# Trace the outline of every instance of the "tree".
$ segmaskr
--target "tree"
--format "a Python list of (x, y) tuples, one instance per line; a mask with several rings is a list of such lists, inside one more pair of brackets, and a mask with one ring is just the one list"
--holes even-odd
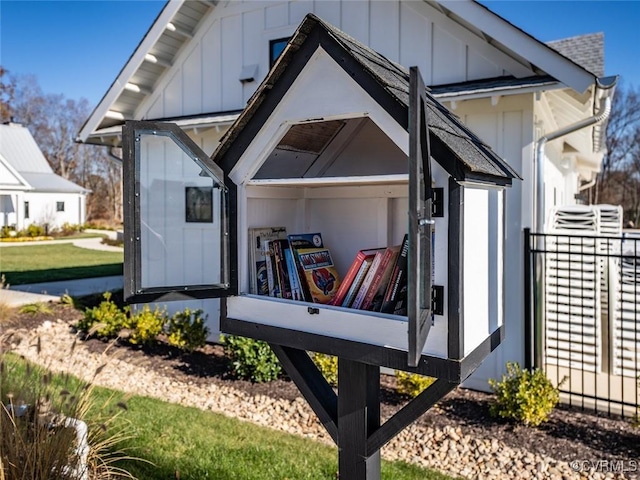
[(623, 206), (625, 222), (631, 222), (637, 226), (640, 221), (640, 89), (631, 87), (625, 88), (621, 86), (616, 92), (607, 126), (606, 151), (599, 174), (592, 192), (593, 203), (608, 203)]

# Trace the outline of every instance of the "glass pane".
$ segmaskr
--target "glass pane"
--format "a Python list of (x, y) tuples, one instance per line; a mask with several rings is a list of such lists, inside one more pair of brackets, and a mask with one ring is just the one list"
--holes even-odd
[(172, 286), (199, 286), (208, 285), (223, 286), (226, 282), (224, 278), (221, 257), (224, 228), (224, 189), (218, 181), (205, 173), (195, 157), (163, 131), (156, 134), (141, 133), (136, 144), (139, 162), (137, 168), (140, 228), (140, 285), (141, 289)]

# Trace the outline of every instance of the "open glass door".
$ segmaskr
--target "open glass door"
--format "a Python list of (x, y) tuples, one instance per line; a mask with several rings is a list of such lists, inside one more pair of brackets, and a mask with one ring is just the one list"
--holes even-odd
[(430, 153), (425, 85), (417, 67), (410, 67), (409, 135), (409, 233), (407, 311), (409, 321), (408, 366), (417, 367), (431, 324), (432, 313), (431, 296), (431, 280), (432, 270), (431, 266), (432, 232), (431, 208), (432, 200), (432, 179), (430, 165)]
[(229, 254), (229, 190), (225, 183), (224, 172), (176, 125), (132, 120), (123, 127), (125, 264), (124, 269), (124, 297), (130, 303), (211, 298), (227, 296), (235, 293), (236, 285)]

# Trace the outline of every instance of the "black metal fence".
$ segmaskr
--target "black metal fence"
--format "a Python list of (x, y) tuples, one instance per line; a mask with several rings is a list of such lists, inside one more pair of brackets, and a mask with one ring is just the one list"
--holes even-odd
[(638, 415), (640, 388), (640, 234), (627, 233), (620, 236), (605, 236), (583, 232), (569, 233), (535, 233), (525, 230), (525, 299), (527, 303), (525, 326), (527, 332), (526, 355), (528, 367), (540, 367), (555, 384), (560, 384), (561, 401), (568, 404), (611, 414)]

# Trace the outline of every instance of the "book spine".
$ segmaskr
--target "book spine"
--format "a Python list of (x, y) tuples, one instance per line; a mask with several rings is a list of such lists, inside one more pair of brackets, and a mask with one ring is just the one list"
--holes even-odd
[(291, 286), (291, 291), (292, 299), (295, 300), (300, 301), (304, 299), (302, 293), (295, 264), (293, 260), (292, 252), (290, 248), (284, 249), (285, 259), (289, 275), (289, 278)]
[(273, 257), (275, 262), (276, 280), (279, 286), (280, 293), (280, 297), (286, 299), (291, 299), (291, 289), (288, 272), (284, 255), (283, 248), (284, 247), (283, 242), (287, 242), (282, 240), (276, 240), (272, 242), (273, 248)]
[(343, 307), (350, 307), (367, 273), (373, 259), (365, 259), (362, 264), (351, 285), (346, 296), (341, 305)]
[(359, 291), (354, 300), (351, 308), (357, 309), (361, 309), (362, 305), (372, 281), (379, 266), (382, 258), (383, 253), (378, 252), (375, 257), (373, 261)]
[(265, 257), (265, 261), (267, 273), (267, 279), (269, 287), (269, 296), (274, 297), (279, 297), (279, 290), (274, 273), (275, 272), (273, 262), (271, 247), (271, 241), (266, 239), (263, 243), (263, 248)]
[[(405, 235), (392, 275), (391, 280), (388, 286), (381, 309), (381, 313), (395, 313), (402, 310), (402, 308), (406, 308), (407, 261), (408, 251), (408, 235)], [(402, 293), (403, 289), (405, 290), (404, 299), (402, 299)]]
[(344, 277), (342, 282), (335, 296), (332, 300), (332, 305), (340, 306), (344, 300), (348, 292), (350, 287), (358, 272), (366, 256), (364, 252), (359, 251), (356, 256), (349, 269)]
[(379, 265), (374, 275), (371, 283), (365, 296), (360, 309), (366, 310), (370, 309), (373, 299), (377, 292), (383, 277), (388, 267), (388, 265), (393, 255), (393, 248), (387, 248), (384, 252)]
[[(298, 254), (298, 250), (305, 248), (309, 248), (322, 247), (323, 245), (321, 237), (319, 233), (313, 234), (289, 235), (288, 237), (291, 250), (298, 274), (298, 277), (303, 296), (303, 300), (309, 302), (314, 302), (311, 294), (311, 290), (306, 277), (305, 272), (300, 262)], [(313, 240), (315, 236), (320, 240), (318, 244), (314, 244)]]

